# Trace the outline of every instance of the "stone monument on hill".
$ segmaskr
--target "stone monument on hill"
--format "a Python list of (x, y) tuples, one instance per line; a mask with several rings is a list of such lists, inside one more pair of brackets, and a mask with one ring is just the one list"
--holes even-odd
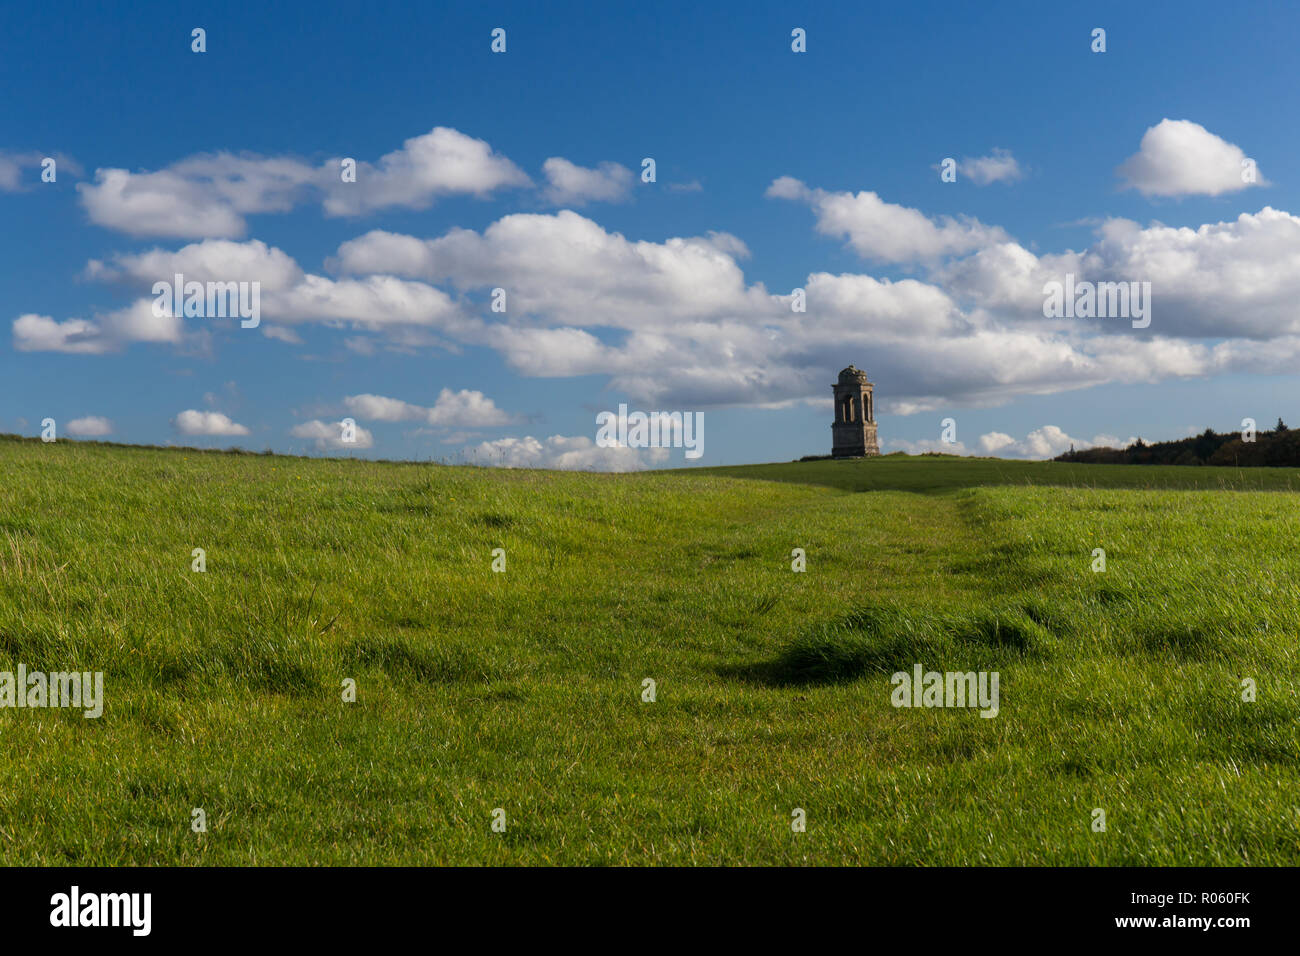
[(865, 372), (851, 365), (839, 373), (837, 384), (833, 385), (835, 409), (835, 417), (832, 427), (833, 439), (832, 458), (847, 458), (875, 456), (880, 454), (873, 402), (873, 385), (868, 380)]

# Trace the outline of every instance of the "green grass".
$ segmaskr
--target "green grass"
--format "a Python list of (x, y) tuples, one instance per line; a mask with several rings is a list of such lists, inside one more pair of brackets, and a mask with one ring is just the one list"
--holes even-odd
[[(1300, 862), (1300, 737), (1296, 688), (1300, 609), (1300, 470), (1158, 468), (904, 457), (623, 475), (564, 474), (0, 440), (0, 670), (104, 670), (107, 705), (98, 721), (65, 710), (0, 709), (0, 853), (5, 864), (1293, 864)], [(892, 708), (890, 674), (920, 663), (933, 670), (998, 670), (1002, 711)], [(190, 831), (194, 807), (207, 811), (208, 833)], [(790, 832), (793, 808), (807, 811), (807, 833)], [(193, 548), (206, 549), (207, 573), (190, 571)], [(493, 574), (491, 550), (506, 548), (507, 572)], [(807, 572), (792, 573), (790, 551), (806, 549)], [(657, 681), (657, 702), (641, 703), (642, 679)], [(1106, 810), (1107, 832), (1091, 832), (1092, 808)], [(341, 701), (341, 681), (356, 679), (358, 702)], [(1244, 677), (1258, 682), (1258, 701), (1241, 701)], [(1106, 549), (1106, 573), (1089, 570), (1096, 547)], [(505, 833), (490, 829), (495, 807), (507, 811)]]

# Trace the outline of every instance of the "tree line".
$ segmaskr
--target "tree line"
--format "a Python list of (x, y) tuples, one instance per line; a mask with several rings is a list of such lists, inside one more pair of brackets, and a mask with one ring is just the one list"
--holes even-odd
[(1201, 465), (1249, 467), (1300, 467), (1300, 430), (1290, 430), (1280, 418), (1272, 431), (1219, 433), (1208, 428), (1201, 434), (1180, 440), (1146, 443), (1140, 438), (1126, 448), (1095, 447), (1077, 451), (1072, 445), (1070, 450), (1054, 459), (1063, 462), (1123, 464)]

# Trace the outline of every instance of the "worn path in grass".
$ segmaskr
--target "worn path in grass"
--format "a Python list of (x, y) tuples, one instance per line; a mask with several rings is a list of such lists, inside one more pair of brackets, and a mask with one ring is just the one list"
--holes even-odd
[[(0, 668), (105, 670), (107, 706), (98, 721), (65, 711), (0, 709), (0, 849), (5, 863), (1297, 863), (1297, 557), (1296, 472), (1082, 467), (1087, 481), (1044, 463), (883, 460), (619, 476), (559, 474), (0, 441)], [(889, 674), (913, 666), (1001, 672), (1001, 713), (988, 720), (972, 711), (891, 708)], [(1090, 572), (1092, 548), (1107, 548), (1107, 573)], [(206, 548), (207, 572), (190, 571), (192, 548)], [(206, 809), (208, 833), (190, 831), (194, 807)], [(342, 678), (357, 680), (358, 702), (341, 701)], [(807, 811), (807, 833), (790, 832), (793, 809)], [(1241, 701), (1242, 678), (1258, 682), (1258, 701)], [(806, 549), (808, 571), (790, 571), (794, 547)], [(507, 550), (507, 572), (490, 571), (495, 547)], [(1092, 832), (1093, 808), (1107, 811), (1107, 832)], [(641, 702), (643, 679), (656, 680), (657, 701)], [(496, 807), (506, 811), (506, 832), (490, 829)], [(1216, 484), (1283, 492), (1207, 490)]]

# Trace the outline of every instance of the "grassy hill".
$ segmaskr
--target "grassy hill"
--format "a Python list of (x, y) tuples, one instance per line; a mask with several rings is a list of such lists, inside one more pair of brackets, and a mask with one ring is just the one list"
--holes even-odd
[[(1300, 618), (1300, 470), (1117, 466), (897, 457), (623, 475), (567, 474), (0, 440), (0, 668), (104, 670), (107, 706), (97, 721), (67, 710), (0, 709), (0, 854), (6, 864), (411, 864), (432, 863), (1293, 864), (1300, 862), (1300, 725), (1295, 686)], [(919, 663), (932, 670), (998, 670), (1001, 713), (985, 720), (972, 710), (892, 708), (890, 675)], [(206, 810), (208, 832), (191, 832), (192, 809)], [(806, 551), (807, 572), (791, 572), (791, 549)], [(793, 809), (806, 810), (807, 832), (791, 832)], [(193, 548), (206, 549), (206, 572), (191, 571)], [(1105, 809), (1107, 832), (1092, 832), (1093, 808)], [(1256, 681), (1258, 700), (1242, 702), (1242, 679)], [(1093, 549), (1106, 549), (1106, 572), (1092, 572)], [(357, 702), (342, 701), (343, 679), (356, 680)], [(505, 548), (506, 572), (492, 572), (494, 548)], [(644, 679), (656, 681), (656, 702), (641, 701)], [(492, 831), (494, 809), (505, 810), (506, 832)]]

